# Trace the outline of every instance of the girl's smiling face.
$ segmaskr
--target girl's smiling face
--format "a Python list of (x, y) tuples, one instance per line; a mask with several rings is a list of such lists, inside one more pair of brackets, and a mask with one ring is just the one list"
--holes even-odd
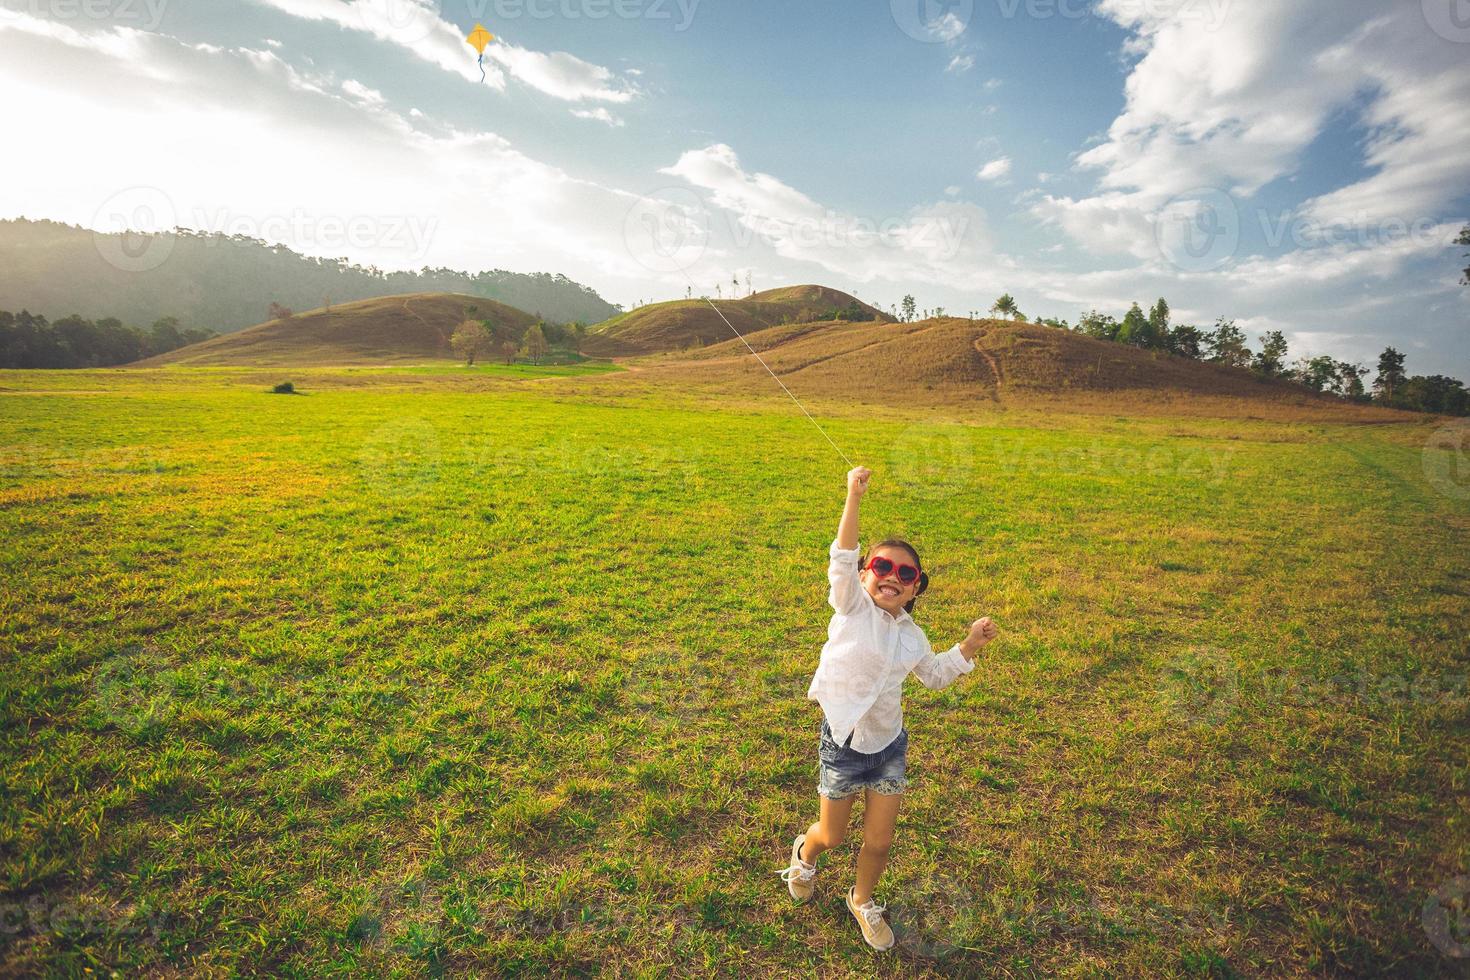
[[(906, 584), (899, 580), (897, 565), (904, 564), (918, 566), (918, 557), (903, 547), (889, 546), (880, 546), (871, 553), (860, 574), (860, 581), (877, 606), (895, 617), (903, 611), (906, 604), (918, 594), (919, 581)], [(888, 575), (880, 577), (869, 567), (873, 558), (888, 558), (895, 565)]]

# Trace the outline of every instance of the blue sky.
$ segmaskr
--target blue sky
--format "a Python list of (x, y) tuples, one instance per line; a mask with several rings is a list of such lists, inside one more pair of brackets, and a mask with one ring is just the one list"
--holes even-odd
[[(1448, 244), (1470, 213), (1470, 164), (1461, 145), (1470, 125), (1470, 33), (1452, 0), (1293, 0), (900, 0), (858, 3), (691, 0), (0, 0), (0, 120), (45, 152), (7, 160), (0, 216), (48, 217), (100, 228), (185, 225), (250, 234), (301, 250), (398, 268), (428, 265), (563, 272), (622, 304), (729, 288), (734, 274), (761, 287), (822, 281), (886, 307), (912, 292), (922, 307), (982, 311), (1004, 290), (1029, 314), (1069, 317), (1167, 296), (1178, 320), (1210, 326), (1219, 315), (1235, 318), (1251, 335), (1282, 328), (1295, 355), (1324, 354), (1371, 363), (1386, 343), (1408, 351), (1410, 370), (1470, 376), (1470, 288), (1457, 285), (1460, 250)], [(484, 83), (463, 35), (478, 21), (495, 33)]]

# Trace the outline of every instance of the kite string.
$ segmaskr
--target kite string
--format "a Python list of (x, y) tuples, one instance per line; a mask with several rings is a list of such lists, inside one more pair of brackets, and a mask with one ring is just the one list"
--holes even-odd
[(850, 468), (854, 469), (855, 465), (805, 407), (796, 397), (740, 332), (707, 296), (703, 296), (704, 301), (715, 311), (720, 318), (741, 341), (783, 390)]

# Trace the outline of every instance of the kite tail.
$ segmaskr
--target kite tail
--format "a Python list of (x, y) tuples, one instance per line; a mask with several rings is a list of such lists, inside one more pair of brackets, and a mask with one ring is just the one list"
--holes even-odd
[(478, 62), (482, 75), (482, 83), (484, 83), (486, 75), (483, 66), (483, 53), (479, 56)]

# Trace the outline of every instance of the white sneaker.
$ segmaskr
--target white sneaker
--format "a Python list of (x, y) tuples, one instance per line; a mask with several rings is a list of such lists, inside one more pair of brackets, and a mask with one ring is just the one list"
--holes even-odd
[(792, 847), (790, 862), (788, 867), (780, 871), (781, 878), (787, 882), (789, 893), (798, 903), (805, 903), (812, 898), (814, 891), (814, 882), (817, 871), (815, 864), (809, 864), (799, 857), (805, 838), (804, 834), (795, 838)]
[(893, 931), (884, 918), (885, 906), (879, 905), (872, 899), (860, 906), (855, 904), (853, 896), (854, 889), (850, 888), (846, 896), (846, 904), (861, 926), (865, 941), (875, 950), (886, 951), (894, 945), (896, 940)]

